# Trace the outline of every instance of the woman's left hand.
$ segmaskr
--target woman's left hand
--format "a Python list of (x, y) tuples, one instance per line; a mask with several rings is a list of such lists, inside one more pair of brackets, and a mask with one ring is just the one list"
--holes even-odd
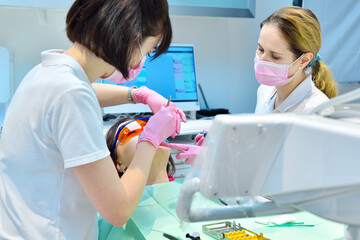
[[(142, 86), (134, 91), (134, 95), (135, 99), (136, 102), (146, 104), (150, 107), (151, 111), (155, 114), (160, 110), (162, 106), (166, 107), (168, 100), (158, 93), (144, 86)], [(177, 114), (178, 118), (177, 120), (179, 124), (176, 125), (179, 126), (179, 129), (177, 129), (177, 134), (181, 133), (180, 132), (180, 118), (183, 122), (186, 122), (186, 117), (183, 111), (182, 110), (177, 108), (173, 102), (170, 102), (169, 106), (170, 106), (174, 107)]]

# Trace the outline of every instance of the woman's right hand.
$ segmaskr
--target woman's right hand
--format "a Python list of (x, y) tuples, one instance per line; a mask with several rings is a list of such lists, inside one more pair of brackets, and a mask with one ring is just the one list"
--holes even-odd
[(154, 115), (150, 118), (139, 138), (138, 143), (142, 141), (148, 141), (157, 149), (162, 142), (170, 136), (175, 137), (178, 129), (179, 128), (178, 124), (181, 124), (177, 120), (177, 113), (175, 107), (171, 106), (163, 107)]

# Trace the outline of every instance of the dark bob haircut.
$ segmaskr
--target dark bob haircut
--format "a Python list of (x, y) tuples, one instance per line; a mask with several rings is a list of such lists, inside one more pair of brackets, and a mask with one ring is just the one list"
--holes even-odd
[(66, 29), (68, 38), (73, 42), (77, 42), (86, 47), (96, 55), (119, 70), (126, 79), (129, 75), (128, 70), (132, 54), (138, 47), (138, 42), (142, 43), (145, 38), (162, 34), (162, 39), (160, 44), (156, 50), (155, 58), (166, 52), (171, 43), (172, 35), (172, 31), (167, 0), (76, 0), (69, 10), (66, 20)]

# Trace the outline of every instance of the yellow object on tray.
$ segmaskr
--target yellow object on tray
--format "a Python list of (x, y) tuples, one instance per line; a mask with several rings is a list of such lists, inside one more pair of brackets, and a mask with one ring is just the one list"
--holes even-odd
[(205, 225), (203, 225), (203, 232), (209, 236), (217, 240), (223, 240), (221, 239), (228, 240), (268, 240), (270, 239), (264, 237), (262, 233), (258, 234), (254, 232), (244, 228), (239, 224), (237, 224), (234, 222), (225, 221), (225, 222), (214, 223)]

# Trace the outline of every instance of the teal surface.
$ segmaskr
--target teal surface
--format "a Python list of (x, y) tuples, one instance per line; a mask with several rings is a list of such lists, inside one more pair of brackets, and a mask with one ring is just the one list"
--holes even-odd
[[(157, 185), (147, 186), (138, 206), (128, 222), (123, 227), (119, 228), (113, 226), (101, 217), (99, 217), (99, 240), (113, 240), (126, 239), (133, 240), (152, 239), (156, 240), (165, 239), (162, 233), (167, 233), (179, 239), (186, 240), (186, 233), (200, 232), (202, 240), (212, 240), (212, 238), (202, 233), (202, 225), (221, 221), (213, 221), (194, 223), (181, 223), (176, 214), (176, 205), (178, 196), (181, 186), (179, 182), (171, 182)], [(343, 240), (343, 235), (344, 225), (329, 221), (306, 212), (300, 212), (293, 214), (298, 222), (303, 222), (307, 225), (316, 225), (313, 227), (270, 227), (255, 222), (253, 218), (230, 219), (229, 221), (235, 221), (245, 228), (257, 233), (263, 233), (266, 238), (280, 240), (284, 239), (299, 240)], [(193, 206), (218, 206), (218, 203), (212, 201), (197, 195), (193, 202)], [(272, 216), (263, 218), (271, 218)]]

